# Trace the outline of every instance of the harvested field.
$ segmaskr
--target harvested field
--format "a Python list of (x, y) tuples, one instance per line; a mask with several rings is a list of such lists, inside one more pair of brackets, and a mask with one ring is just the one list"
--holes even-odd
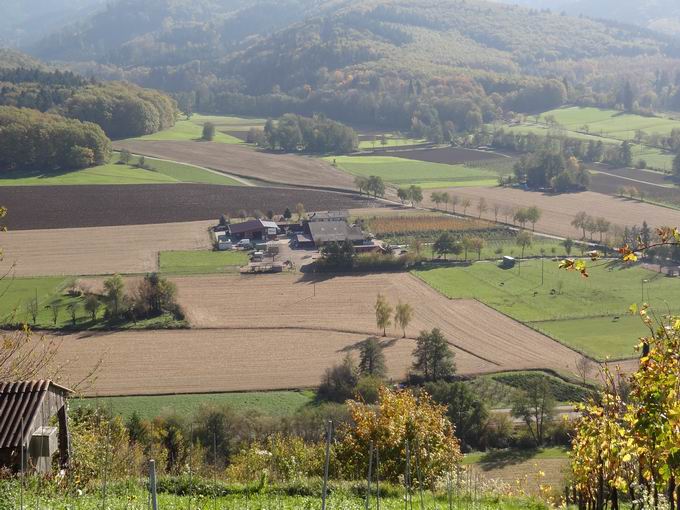
[(401, 150), (388, 154), (401, 158), (437, 163), (450, 164), (459, 164), (471, 162), (484, 161), (503, 158), (502, 155), (495, 153), (469, 149), (450, 147), (439, 148), (412, 150)]
[(353, 177), (337, 169), (320, 159), (286, 154), (273, 154), (255, 150), (247, 146), (211, 143), (202, 143), (187, 141), (141, 141), (129, 140), (115, 143), (117, 149), (126, 148), (134, 153), (193, 164), (245, 178), (258, 180), (267, 183), (276, 183), (289, 185), (331, 189), (354, 190)]
[[(499, 205), (502, 211), (509, 208), (521, 208), (534, 205), (541, 209), (542, 217), (536, 225), (537, 232), (567, 237), (580, 238), (582, 233), (570, 224), (576, 214), (580, 211), (585, 211), (591, 216), (604, 217), (614, 225), (625, 226), (639, 225), (645, 220), (651, 225), (680, 225), (680, 211), (674, 210), (645, 203), (634, 202), (594, 192), (586, 192), (557, 195), (553, 195), (516, 189), (495, 187), (496, 188), (450, 188), (445, 190), (461, 199), (470, 198), (473, 204), (470, 211), (474, 211), (477, 201), (483, 196), (486, 200), (490, 210), (482, 217), (493, 218), (493, 205)], [(427, 197), (426, 206), (434, 207)], [(501, 219), (506, 215), (500, 214)]]
[(146, 225), (22, 231), (10, 231), (3, 234), (1, 243), (5, 256), (0, 266), (3, 274), (12, 263), (16, 262), (15, 276), (78, 275), (90, 275), (120, 273), (140, 273), (158, 270), (158, 252), (175, 249), (193, 250), (208, 249), (212, 244), (207, 230), (215, 221), (202, 222), (154, 224)]
[(453, 346), (459, 374), (472, 374), (531, 368), (546, 368), (569, 374), (574, 374), (574, 364), (579, 357), (575, 352), (475, 301), (469, 300), (450, 301), (408, 274), (333, 277), (313, 279), (289, 275), (262, 277), (219, 276), (173, 278), (179, 289), (179, 299), (195, 329), (175, 331), (148, 331), (69, 335), (64, 337), (59, 360), (75, 360), (67, 366), (66, 377), (78, 381), (98, 360), (104, 360), (94, 385), (85, 392), (90, 395), (162, 394), (302, 388), (316, 386), (326, 368), (339, 361), (348, 352), (356, 353), (360, 342), (376, 334), (372, 307), (377, 293), (382, 291), (394, 304), (398, 299), (413, 304), (416, 312), (406, 340), (393, 330), (383, 341), (391, 378), (402, 378), (411, 366), (414, 337), (420, 329), (440, 327)]
[(596, 192), (615, 196), (619, 195), (620, 190), (634, 188), (636, 197), (643, 193), (646, 201), (659, 202), (676, 206), (680, 206), (680, 188), (673, 185), (673, 181), (669, 176), (656, 172), (632, 169), (610, 169), (605, 170), (598, 170), (591, 173), (591, 180), (590, 189)]
[(76, 186), (0, 187), (0, 203), (10, 211), (2, 223), (12, 230), (44, 229), (128, 225), (140, 225), (217, 219), (223, 212), (235, 216), (241, 209), (251, 212), (257, 209), (264, 211), (272, 210), (277, 214), (282, 214), (287, 207), (294, 209), (297, 203), (302, 202), (308, 210), (345, 209), (355, 207), (368, 207), (377, 203), (366, 197), (348, 194), (290, 188), (231, 187), (215, 185), (193, 184), (172, 184), (174, 185), (100, 186)]
[[(305, 331), (273, 328), (253, 330), (197, 330), (124, 332), (105, 334), (79, 334), (64, 337), (57, 362), (72, 360), (63, 372), (67, 381), (79, 381), (102, 359), (102, 364), (91, 387), (85, 389), (86, 396), (140, 395), (265, 390), (312, 387), (318, 384), (325, 369), (342, 359), (346, 352), (356, 352), (358, 343), (366, 339), (366, 335), (320, 331)], [(384, 350), (391, 377), (402, 377), (410, 366), (414, 341), (408, 339), (388, 342)]]
[[(573, 373), (574, 364), (581, 356), (556, 342), (514, 321), (474, 300), (450, 300), (407, 273), (356, 276), (342, 276), (317, 279), (285, 275), (267, 278), (223, 277), (191, 277), (175, 279), (180, 301), (192, 326), (197, 328), (238, 329), (277, 327), (312, 331), (325, 330), (370, 336), (377, 334), (373, 306), (378, 293), (384, 294), (394, 306), (398, 300), (412, 304), (415, 309), (414, 321), (406, 333), (413, 338), (423, 329), (440, 328), (456, 350), (458, 371), (467, 374), (533, 368), (548, 368), (561, 372)], [(401, 336), (400, 331), (391, 328), (389, 335)], [(264, 306), (271, 303), (279, 304), (273, 308)]]

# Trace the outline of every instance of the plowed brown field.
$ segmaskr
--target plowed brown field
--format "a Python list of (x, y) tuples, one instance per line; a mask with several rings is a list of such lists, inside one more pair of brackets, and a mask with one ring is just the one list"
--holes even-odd
[[(268, 278), (222, 277), (192, 277), (176, 279), (180, 300), (193, 327), (202, 328), (284, 328), (349, 332), (365, 335), (378, 335), (373, 308), (378, 292), (384, 294), (394, 306), (399, 300), (412, 304), (416, 316), (407, 331), (409, 337), (415, 338), (420, 330), (439, 327), (456, 350), (458, 370), (463, 373), (474, 373), (533, 368), (549, 368), (560, 372), (574, 373), (574, 364), (580, 355), (556, 342), (512, 320), (476, 301), (468, 300), (449, 300), (408, 273), (356, 276), (343, 276), (317, 280), (284, 275)], [(393, 326), (387, 333), (392, 336), (402, 336)]]
[[(473, 204), (468, 210), (468, 214), (475, 214), (476, 203), (482, 196), (486, 199), (489, 211), (482, 218), (493, 219), (493, 207), (496, 203), (502, 208), (521, 208), (535, 205), (542, 210), (542, 217), (536, 225), (536, 231), (543, 233), (566, 237), (581, 238), (582, 232), (570, 225), (577, 212), (584, 211), (595, 217), (604, 217), (614, 225), (625, 226), (641, 225), (644, 220), (651, 226), (680, 225), (680, 211), (643, 203), (633, 202), (594, 192), (587, 192), (557, 195), (552, 195), (515, 189), (499, 187), (495, 188), (453, 188), (444, 190), (461, 199), (469, 198)], [(435, 207), (428, 199), (432, 190), (427, 190), (425, 206)], [(505, 216), (500, 213), (499, 220)]]
[(286, 154), (274, 154), (258, 151), (248, 147), (236, 145), (213, 143), (203, 143), (188, 141), (125, 141), (116, 143), (116, 148), (126, 148), (135, 154), (139, 154), (193, 164), (245, 178), (255, 179), (268, 183), (276, 183), (300, 186), (308, 186), (321, 188), (354, 190), (353, 177), (320, 159)]
[(168, 250), (190, 250), (208, 249), (211, 245), (208, 229), (214, 221), (170, 223), (156, 225), (142, 225), (22, 231), (12, 231), (2, 234), (1, 246), (4, 252), (4, 259), (0, 264), (2, 274), (15, 262), (15, 276), (84, 275), (123, 273), (140, 273), (158, 270), (158, 252)]
[(459, 374), (475, 374), (520, 369), (544, 368), (573, 375), (577, 353), (475, 301), (447, 299), (409, 274), (330, 277), (316, 280), (290, 275), (256, 277), (216, 276), (175, 278), (181, 302), (194, 329), (177, 331), (147, 331), (65, 336), (59, 360), (76, 360), (69, 364), (65, 374), (69, 380), (79, 380), (100, 359), (104, 361), (88, 394), (110, 395), (240, 391), (311, 387), (317, 385), (325, 369), (337, 362), (348, 352), (357, 354), (359, 342), (377, 334), (373, 306), (378, 292), (383, 292), (394, 305), (399, 299), (415, 307), (415, 317), (405, 340), (392, 327), (383, 341), (390, 375), (395, 378), (403, 378), (411, 364), (415, 337), (421, 329), (439, 327), (452, 345)]

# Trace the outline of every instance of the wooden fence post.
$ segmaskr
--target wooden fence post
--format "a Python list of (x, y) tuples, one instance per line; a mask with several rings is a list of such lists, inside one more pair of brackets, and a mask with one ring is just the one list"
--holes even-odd
[(322, 510), (326, 510), (326, 504), (328, 484), (329, 471), (330, 455), (330, 450), (332, 431), (332, 421), (329, 420), (327, 423), (327, 433), (325, 455), (324, 478), (323, 484), (322, 501)]
[(155, 460), (149, 460), (149, 487), (151, 502), (152, 510), (158, 510), (157, 493), (156, 469)]

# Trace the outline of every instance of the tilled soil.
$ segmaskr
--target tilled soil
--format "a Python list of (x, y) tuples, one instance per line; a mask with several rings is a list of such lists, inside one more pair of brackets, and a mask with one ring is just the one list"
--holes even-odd
[(15, 263), (13, 274), (17, 276), (98, 275), (118, 273), (144, 273), (158, 270), (158, 255), (160, 251), (209, 249), (212, 245), (208, 229), (215, 221), (172, 223), (152, 225), (141, 225), (22, 231), (10, 231), (0, 235), (4, 258), (0, 265), (3, 274)]
[(276, 154), (259, 151), (247, 146), (215, 143), (206, 143), (191, 141), (123, 141), (115, 143), (116, 148), (125, 148), (134, 153), (193, 164), (245, 178), (255, 179), (267, 183), (277, 183), (289, 185), (332, 189), (355, 190), (352, 176), (334, 167), (321, 159), (287, 154)]
[(2, 222), (11, 230), (23, 230), (128, 225), (154, 224), (217, 219), (224, 213), (236, 216), (242, 209), (251, 214), (256, 209), (265, 212), (271, 209), (276, 214), (282, 214), (287, 207), (294, 211), (297, 203), (303, 203), (308, 211), (365, 207), (375, 204), (370, 198), (350, 194), (290, 188), (240, 187), (198, 184), (167, 184), (163, 185), (141, 185), (0, 187), (0, 204), (8, 209), (8, 215)]

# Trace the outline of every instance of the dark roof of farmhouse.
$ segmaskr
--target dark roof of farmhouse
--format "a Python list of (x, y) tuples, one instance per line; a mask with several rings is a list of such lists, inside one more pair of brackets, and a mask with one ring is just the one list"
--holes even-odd
[(34, 428), (34, 423), (40, 418), (50, 418), (49, 416), (41, 417), (39, 416), (43, 408), (43, 404), (48, 394), (53, 393), (65, 397), (73, 391), (47, 380), (38, 380), (34, 381), (12, 382), (0, 382), (0, 449), (15, 448), (26, 442)]
[(360, 241), (364, 239), (364, 235), (359, 227), (350, 227), (346, 221), (324, 221), (320, 222), (309, 222), (310, 233), (315, 243), (323, 243), (351, 241)]
[(239, 234), (252, 231), (256, 231), (261, 230), (267, 228), (278, 228), (277, 224), (271, 221), (255, 220), (251, 220), (243, 222), (229, 225), (229, 230), (231, 234)]

